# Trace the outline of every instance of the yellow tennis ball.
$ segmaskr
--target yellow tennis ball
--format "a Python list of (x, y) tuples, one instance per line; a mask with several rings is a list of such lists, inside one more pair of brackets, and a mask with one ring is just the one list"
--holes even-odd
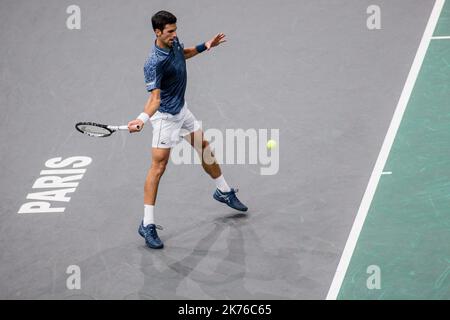
[(269, 140), (267, 143), (267, 147), (269, 150), (275, 148), (277, 144), (275, 140)]

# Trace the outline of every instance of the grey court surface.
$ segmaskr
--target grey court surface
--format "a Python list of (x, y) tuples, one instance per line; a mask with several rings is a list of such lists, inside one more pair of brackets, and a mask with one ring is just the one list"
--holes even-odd
[[(361, 1), (357, 0), (327, 1), (105, 1), (33, 1), (1, 0), (0, 5), (0, 138), (2, 149), (0, 156), (1, 199), (0, 204), (0, 299), (325, 299), (374, 165), (434, 3), (430, 0)], [(80, 120), (124, 125), (140, 113), (148, 96), (144, 85), (143, 64), (155, 39), (150, 24), (151, 15), (163, 8), (178, 16), (178, 36), (186, 46), (193, 46), (223, 31), (229, 40), (223, 45), (188, 61), (187, 100), (191, 109), (206, 129), (279, 129), (279, 171), (273, 175), (260, 175), (261, 164), (224, 164), (222, 168), (227, 181), (240, 189), (239, 198), (251, 208), (247, 215), (239, 215), (211, 198), (215, 186), (199, 165), (170, 163), (160, 185), (155, 214), (165, 248), (159, 251), (150, 250), (136, 231), (143, 214), (143, 183), (150, 163), (151, 125), (138, 134), (119, 132), (105, 139), (90, 138), (75, 131), (74, 124)], [(49, 190), (32, 188), (49, 159), (80, 156), (92, 158), (68, 202), (49, 201), (52, 207), (65, 207), (65, 212), (18, 213), (29, 194)], [(370, 30), (366, 27), (367, 7), (373, 3), (381, 7), (382, 30)], [(74, 3), (81, 8), (81, 30), (68, 30), (66, 8)], [(81, 289), (68, 290), (68, 266), (79, 266)]]

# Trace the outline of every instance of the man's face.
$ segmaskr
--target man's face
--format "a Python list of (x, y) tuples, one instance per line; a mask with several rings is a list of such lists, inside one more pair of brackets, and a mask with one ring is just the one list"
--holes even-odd
[(177, 36), (176, 32), (177, 28), (176, 24), (166, 24), (163, 31), (156, 29), (156, 35), (161, 42), (167, 47), (172, 47), (174, 38)]

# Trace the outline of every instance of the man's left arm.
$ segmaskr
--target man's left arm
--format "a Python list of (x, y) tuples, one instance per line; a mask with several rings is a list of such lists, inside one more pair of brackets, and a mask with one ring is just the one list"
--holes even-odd
[(226, 42), (225, 36), (223, 33), (219, 33), (210, 40), (202, 44), (195, 46), (197, 47), (186, 48), (184, 49), (184, 53), (185, 59), (188, 59), (206, 50), (208, 50), (208, 51), (212, 48), (217, 46), (224, 42)]

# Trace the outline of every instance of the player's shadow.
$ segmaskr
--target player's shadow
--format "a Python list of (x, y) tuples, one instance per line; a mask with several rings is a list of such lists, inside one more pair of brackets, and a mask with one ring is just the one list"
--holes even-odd
[[(163, 238), (168, 245), (162, 250), (153, 250), (146, 247), (142, 238), (120, 246), (94, 252), (92, 256), (75, 263), (82, 268), (82, 289), (75, 292), (67, 289), (66, 282), (68, 275), (62, 272), (54, 276), (52, 281), (38, 289), (31, 296), (42, 299), (102, 299), (106, 298), (123, 299), (274, 299), (283, 298), (273, 294), (270, 286), (274, 277), (272, 262), (282, 257), (266, 251), (252, 225), (258, 220), (266, 218), (264, 213), (253, 216), (235, 213), (213, 219), (206, 219), (180, 231), (174, 230), (172, 234), (168, 233)], [(204, 230), (209, 230), (194, 245), (184, 244), (186, 240), (200, 234)], [(267, 284), (267, 289), (259, 288), (259, 284)], [(246, 285), (254, 291), (250, 293)], [(251, 265), (248, 264), (249, 259), (253, 260)], [(248, 281), (253, 282), (249, 286)]]
[[(247, 214), (233, 213), (225, 216), (203, 221), (194, 225), (183, 233), (168, 237), (169, 246), (165, 249), (158, 251), (147, 249), (142, 253), (141, 271), (144, 275), (144, 284), (139, 292), (139, 298), (151, 297), (159, 299), (284, 299), (280, 295), (269, 293), (271, 289), (258, 289), (253, 285), (249, 286), (256, 289), (251, 293), (246, 286), (246, 282), (262, 283), (269, 287), (274, 278), (272, 265), (265, 260), (274, 261), (281, 257), (266, 251), (251, 224), (255, 221), (255, 217), (250, 218)], [(189, 251), (185, 256), (186, 248), (175, 247), (174, 243), (183, 243), (182, 235), (194, 230), (197, 234), (208, 227), (213, 227)], [(246, 262), (249, 258), (257, 260), (259, 264), (249, 266)], [(265, 214), (260, 214), (256, 219), (264, 219)], [(185, 255), (181, 260), (173, 257)], [(226, 248), (223, 245), (223, 237), (225, 237)], [(248, 257), (248, 253), (253, 257)]]
[[(194, 283), (197, 288), (200, 286), (205, 299), (213, 298), (217, 290), (205, 290), (210, 287), (215, 287), (228, 284), (244, 278), (246, 272), (245, 259), (245, 241), (241, 230), (242, 222), (247, 219), (247, 214), (231, 214), (224, 217), (219, 217), (212, 221), (205, 221), (192, 227), (184, 233), (194, 230), (199, 233), (204, 227), (213, 226), (213, 228), (203, 236), (184, 258), (179, 260), (172, 258), (173, 254), (166, 254), (165, 250), (173, 250), (174, 248), (167, 248), (152, 255), (156, 251), (146, 252), (142, 255), (141, 271), (145, 275), (144, 284), (140, 293), (143, 297), (148, 296), (157, 297), (161, 299), (186, 298), (185, 293), (181, 297), (177, 293), (183, 281)], [(226, 240), (227, 246), (227, 255), (222, 258), (223, 250), (215, 250), (211, 249), (225, 231), (230, 231)], [(156, 258), (168, 267), (158, 273), (155, 266)], [(169, 242), (176, 242), (174, 238), (179, 238), (180, 233)], [(211, 291), (206, 295), (204, 291)], [(205, 271), (204, 264), (208, 266)], [(179, 254), (181, 250), (176, 250)]]

